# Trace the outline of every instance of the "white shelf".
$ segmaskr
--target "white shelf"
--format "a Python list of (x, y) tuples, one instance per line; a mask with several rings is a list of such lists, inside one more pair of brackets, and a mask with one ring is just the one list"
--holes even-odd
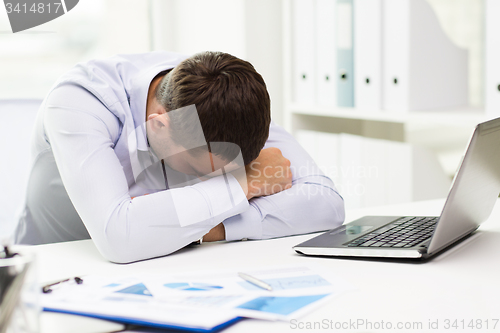
[(283, 59), (284, 127), (294, 135), (297, 130), (304, 129), (337, 133), (344, 132), (369, 137), (408, 142), (425, 146), (434, 150), (445, 151), (445, 145), (454, 149), (465, 146), (472, 129), (479, 123), (493, 118), (492, 114), (487, 114), (483, 107), (452, 107), (443, 109), (402, 112), (330, 106), (321, 106), (314, 104), (299, 104), (294, 102), (294, 96), (292, 84), (293, 60), (292, 52), (293, 48), (292, 33), (293, 27), (291, 1), (283, 0)]
[(292, 114), (299, 115), (322, 116), (337, 118), (395, 123), (408, 124), (421, 124), (438, 125), (461, 126), (472, 126), (488, 119), (488, 117), (482, 108), (466, 107), (441, 110), (412, 111), (410, 112), (399, 112), (379, 110), (370, 111), (353, 108), (327, 107), (308, 105), (289, 104), (287, 108)]

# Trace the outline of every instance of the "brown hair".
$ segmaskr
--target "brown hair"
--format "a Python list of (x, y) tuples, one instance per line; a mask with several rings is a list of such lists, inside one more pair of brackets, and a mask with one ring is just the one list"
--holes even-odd
[[(190, 105), (195, 104), (206, 142), (228, 142), (236, 144), (241, 151), (245, 165), (257, 158), (269, 135), (270, 117), (270, 100), (264, 80), (250, 63), (226, 53), (218, 52), (201, 52), (183, 61), (164, 77), (158, 86), (155, 95), (159, 103), (168, 111), (174, 110)], [(193, 134), (190, 125), (194, 123), (188, 119), (184, 119), (173, 126), (172, 130), (177, 132), (173, 137), (177, 143), (188, 142)], [(235, 152), (228, 148), (234, 145), (225, 145), (228, 149), (222, 151), (212, 152), (230, 160), (235, 157)]]

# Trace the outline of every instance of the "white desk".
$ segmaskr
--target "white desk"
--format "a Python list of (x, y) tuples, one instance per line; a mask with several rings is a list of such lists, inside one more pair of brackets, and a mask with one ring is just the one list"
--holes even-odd
[[(38, 255), (41, 282), (88, 274), (109, 274), (166, 273), (174, 271), (215, 270), (237, 266), (258, 267), (279, 264), (306, 265), (312, 263), (326, 267), (353, 284), (358, 289), (335, 298), (324, 306), (297, 320), (304, 325), (308, 322), (333, 323), (333, 327), (324, 328), (319, 331), (347, 331), (335, 328), (335, 323), (362, 320), (370, 320), (374, 327), (360, 326), (352, 332), (386, 332), (388, 329), (376, 329), (376, 324), (392, 322), (394, 332), (500, 332), (500, 320), (493, 330), (494, 319), (500, 319), (500, 203), (496, 204), (493, 214), (472, 237), (430, 261), (422, 264), (399, 263), (310, 257), (298, 255), (292, 250), (292, 246), (314, 236), (306, 235), (263, 241), (205, 243), (200, 246), (186, 248), (168, 256), (125, 265), (119, 265), (107, 262), (98, 252), (91, 240), (37, 246), (31, 247)], [(350, 221), (364, 215), (439, 215), (444, 201), (436, 200), (395, 206), (371, 208), (348, 213), (346, 220)], [(244, 320), (228, 328), (224, 332), (294, 332), (302, 330), (288, 322), (270, 322), (254, 320)], [(395, 330), (397, 322), (422, 323), (422, 328)], [(445, 330), (445, 319), (457, 320), (460, 329), (452, 328)], [(471, 320), (481, 320), (482, 329), (467, 327)], [(428, 330), (429, 321), (439, 320), (439, 329)], [(484, 330), (488, 319), (489, 330)], [(466, 329), (461, 329), (462, 319)]]

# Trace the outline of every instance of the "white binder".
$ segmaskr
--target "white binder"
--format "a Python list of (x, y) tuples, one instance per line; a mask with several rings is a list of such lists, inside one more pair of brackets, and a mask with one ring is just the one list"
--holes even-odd
[(292, 12), (293, 38), (292, 42), (293, 58), (293, 97), (295, 103), (305, 105), (315, 105), (315, 24), (314, 20), (315, 16), (315, 1), (305, 0), (293, 0), (292, 7)]
[(420, 147), (414, 147), (406, 143), (370, 138), (344, 133), (336, 134), (305, 130), (299, 130), (297, 134), (297, 140), (307, 151), (323, 172), (334, 181), (335, 185), (344, 199), (346, 209), (355, 209), (372, 206), (392, 204), (420, 200), (428, 200), (442, 197), (448, 193), (450, 181), (434, 154)]
[(443, 31), (437, 18), (429, 4), (424, 0), (384, 0), (383, 9), (383, 41), (383, 69), (384, 73), (383, 96), (383, 104), (385, 109), (393, 111), (403, 111), (464, 106), (468, 104), (468, 56), (467, 51), (458, 47), (450, 41)]
[(485, 75), (486, 79), (485, 88), (485, 105), (486, 113), (492, 117), (496, 117), (500, 116), (500, 19), (500, 1), (496, 0), (486, 0), (485, 5)]
[(315, 160), (318, 165), (325, 175), (329, 177), (333, 180), (336, 185), (340, 183), (339, 182), (341, 175), (338, 168), (339, 159), (340, 157), (339, 134), (330, 133), (324, 132), (317, 132), (318, 155), (319, 157)]
[(310, 130), (298, 130), (295, 136), (298, 142), (307, 152), (311, 157), (319, 166), (320, 152), (318, 145), (319, 145), (318, 140), (318, 132)]
[(355, 15), (354, 26), (354, 70), (355, 107), (361, 110), (382, 110), (382, 50), (383, 41), (382, 28), (382, 8), (383, 0), (354, 0), (354, 11)]
[(337, 52), (337, 105), (341, 107), (354, 107), (354, 70), (353, 57), (354, 53), (353, 30), (353, 23), (354, 19), (353, 8), (353, 0), (337, 0), (336, 13), (336, 26), (337, 32), (336, 36)]
[(316, 86), (317, 94), (316, 96), (317, 104), (323, 106), (336, 106), (336, 54), (335, 31), (335, 0), (316, 0), (316, 24), (315, 29), (317, 38), (316, 45), (316, 61), (317, 65), (316, 70)]
[[(401, 157), (392, 154), (392, 150), (385, 147), (381, 142), (386, 143), (390, 142), (368, 138), (360, 137), (362, 141), (362, 149), (359, 153), (362, 158), (362, 163), (359, 167), (359, 169), (355, 171), (358, 176), (358, 183), (360, 184), (363, 201), (363, 207), (377, 206), (387, 204), (388, 200), (388, 185), (392, 182), (399, 182), (401, 178), (395, 176), (406, 170), (406, 164), (410, 162), (402, 158), (398, 160)], [(388, 169), (391, 162), (395, 162), (399, 172), (394, 175), (390, 174)], [(407, 188), (402, 186), (397, 192), (399, 194)], [(407, 175), (409, 180), (411, 175)]]

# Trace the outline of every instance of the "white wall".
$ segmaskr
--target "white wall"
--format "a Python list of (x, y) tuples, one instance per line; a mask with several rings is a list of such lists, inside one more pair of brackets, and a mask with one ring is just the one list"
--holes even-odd
[(196, 0), (152, 0), (152, 19), (154, 23), (153, 34), (153, 49), (164, 49), (189, 54), (209, 50), (223, 51), (239, 57), (245, 57), (246, 53), (244, 35), (245, 31), (244, 8), (244, 0), (214, 0), (210, 1)]
[(271, 107), (273, 120), (283, 126), (283, 67), (283, 36), (282, 29), (283, 25), (282, 21), (283, 13), (282, 6), (282, 1), (272, 0), (245, 0), (245, 7), (246, 20), (245, 29), (246, 51), (246, 59), (252, 63), (265, 80), (271, 99)]
[(481, 107), (484, 103), (484, 17), (484, 11), (485, 9), (484, 0), (427, 0), (434, 10), (438, 18), (443, 29), (449, 38), (458, 46), (468, 50), (469, 64), (469, 101), (471, 105)]
[(282, 1), (250, 0), (151, 0), (152, 40), (152, 50), (169, 50), (189, 54), (209, 50), (226, 52), (251, 62), (263, 77), (266, 83), (271, 97), (272, 107), (272, 117), (278, 123), (282, 124), (282, 106), (283, 102), (282, 75)]
[(94, 58), (108, 57), (120, 53), (135, 53), (146, 52), (150, 50), (149, 1), (125, 0), (86, 0), (79, 2), (75, 8), (59, 18), (32, 29), (14, 34), (10, 32), (9, 21), (5, 10), (0, 10), (0, 99), (21, 98), (44, 98), (55, 81), (77, 63), (90, 60)]

